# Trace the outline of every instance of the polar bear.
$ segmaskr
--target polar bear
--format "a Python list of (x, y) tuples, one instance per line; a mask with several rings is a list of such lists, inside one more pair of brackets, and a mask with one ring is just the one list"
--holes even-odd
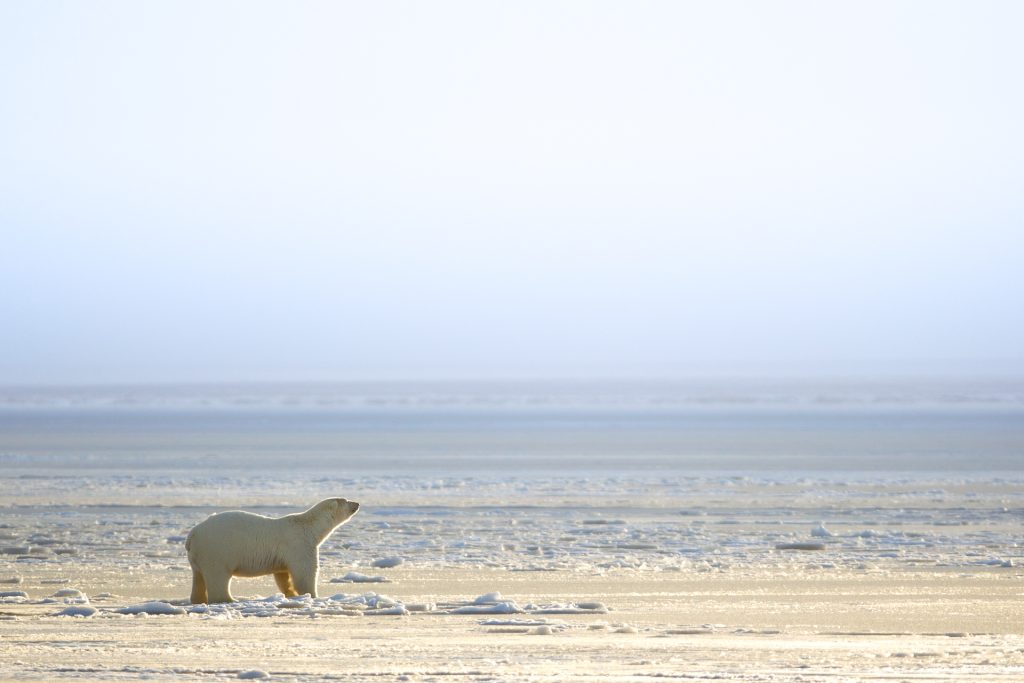
[(288, 597), (307, 593), (316, 598), (319, 561), (318, 548), (336, 528), (348, 521), (359, 509), (358, 503), (341, 498), (328, 498), (303, 512), (275, 518), (237, 510), (213, 514), (192, 529), (185, 544), (193, 575), (191, 598), (192, 604), (231, 602), (230, 581), (233, 576), (250, 577), (273, 574), (279, 589)]

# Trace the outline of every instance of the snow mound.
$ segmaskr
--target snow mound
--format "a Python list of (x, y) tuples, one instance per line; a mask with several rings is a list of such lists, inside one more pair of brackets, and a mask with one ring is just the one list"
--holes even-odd
[(238, 673), (237, 678), (242, 679), (268, 679), (272, 677), (268, 672), (257, 669), (243, 671)]

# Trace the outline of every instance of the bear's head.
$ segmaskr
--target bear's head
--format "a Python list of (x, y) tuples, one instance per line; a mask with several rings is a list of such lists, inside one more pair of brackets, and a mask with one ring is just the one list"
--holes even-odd
[(357, 512), (360, 506), (357, 502), (348, 500), (344, 498), (331, 498), (324, 502), (330, 504), (332, 517), (338, 525), (345, 523), (349, 519)]
[(338, 527), (347, 522), (359, 509), (359, 504), (344, 498), (329, 498), (321, 501), (301, 514), (286, 517), (304, 526), (308, 532), (315, 538), (318, 546)]

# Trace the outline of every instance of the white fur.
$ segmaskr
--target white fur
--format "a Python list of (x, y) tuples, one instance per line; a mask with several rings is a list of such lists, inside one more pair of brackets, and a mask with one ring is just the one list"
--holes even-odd
[(341, 498), (330, 498), (320, 502), (304, 512), (275, 518), (242, 511), (216, 513), (194, 527), (186, 540), (188, 558), (193, 572), (192, 603), (232, 602), (230, 583), (232, 576), (249, 577), (273, 574), (280, 590), (289, 597), (307, 593), (316, 598), (319, 561), (318, 548), (335, 529), (343, 524), (357, 512), (360, 504)]

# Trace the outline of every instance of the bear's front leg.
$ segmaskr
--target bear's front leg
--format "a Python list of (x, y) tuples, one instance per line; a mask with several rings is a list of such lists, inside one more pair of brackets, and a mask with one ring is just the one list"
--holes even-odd
[(308, 556), (300, 558), (290, 564), (289, 569), (295, 590), (297, 595), (309, 594), (313, 598), (317, 598), (318, 562), (318, 553), (314, 553)]
[(230, 583), (232, 576), (230, 572), (219, 570), (207, 570), (203, 575), (207, 587), (208, 603), (227, 603), (235, 601), (230, 592)]

